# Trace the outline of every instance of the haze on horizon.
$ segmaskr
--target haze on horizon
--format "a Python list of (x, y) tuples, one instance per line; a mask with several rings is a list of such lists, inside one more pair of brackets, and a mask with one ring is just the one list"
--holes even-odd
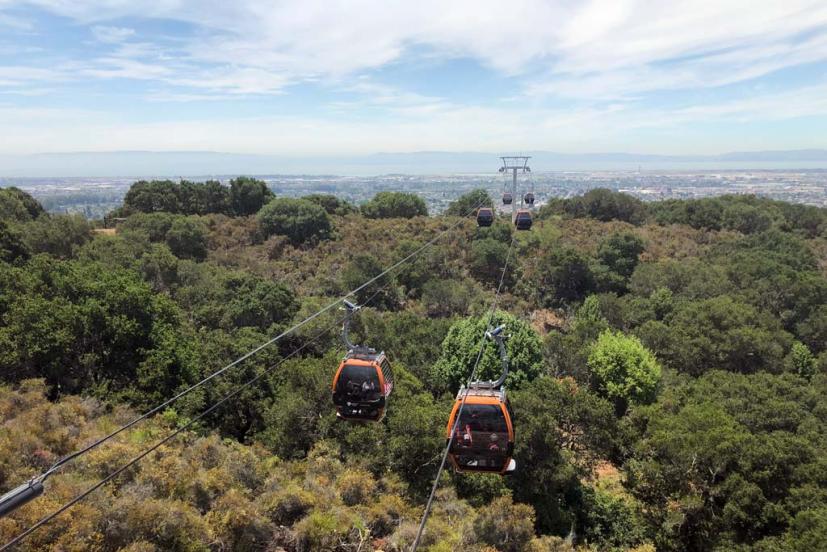
[(350, 2), (241, 0), (232, 2), (114, 0), (86, 2), (0, 0), (0, 156), (46, 152), (147, 151), (207, 151), (286, 156), (357, 156), (376, 152), (548, 150), (569, 153), (612, 151), (675, 155), (705, 155), (735, 151), (827, 148), (827, 3), (816, 0), (759, 3), (738, 0), (670, 2), (621, 0), (574, 3), (560, 1)]

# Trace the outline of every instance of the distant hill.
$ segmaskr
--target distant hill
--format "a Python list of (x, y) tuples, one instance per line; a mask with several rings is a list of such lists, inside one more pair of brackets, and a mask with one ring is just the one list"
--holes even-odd
[[(491, 172), (497, 167), (499, 152), (444, 152), (430, 151), (403, 153), (381, 153), (359, 156), (295, 157), (198, 151), (155, 152), (151, 151), (116, 151), (112, 152), (72, 152), (23, 155), (0, 155), (0, 176), (10, 177), (29, 176), (167, 176), (172, 177), (235, 174), (316, 174), (369, 175), (393, 173), (423, 174)], [(827, 149), (807, 149), (726, 153), (718, 155), (662, 155), (639, 153), (605, 152), (574, 154), (544, 151), (521, 152), (532, 157), (531, 165), (535, 171), (572, 170), (635, 170), (639, 167), (654, 170), (717, 169), (756, 169), (827, 168)]]

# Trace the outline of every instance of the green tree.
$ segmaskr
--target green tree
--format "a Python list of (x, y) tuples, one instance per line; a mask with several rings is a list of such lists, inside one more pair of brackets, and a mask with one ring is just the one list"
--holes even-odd
[(600, 244), (597, 256), (598, 260), (614, 272), (627, 279), (631, 276), (639, 261), (639, 256), (645, 249), (643, 240), (635, 234), (626, 232), (628, 233), (615, 233), (610, 236)]
[(92, 236), (90, 226), (84, 217), (80, 215), (49, 215), (39, 217), (23, 226), (23, 238), (28, 248), (34, 253), (47, 253), (56, 257), (66, 259), (71, 258), (75, 249), (90, 240)]
[(264, 181), (245, 176), (241, 176), (230, 181), (230, 191), (229, 196), (230, 206), (234, 214), (238, 216), (246, 216), (255, 214), (266, 204), (272, 200), (274, 196)]
[(804, 342), (808, 344), (811, 349), (816, 352), (821, 352), (827, 350), (827, 305), (822, 305), (817, 306), (807, 318), (797, 325), (797, 333)]
[(541, 533), (568, 534), (577, 516), (577, 509), (581, 503), (581, 481), (593, 468), (597, 460), (614, 455), (619, 443), (619, 433), (611, 403), (579, 386), (569, 378), (560, 380), (542, 375), (524, 387), (510, 393), (517, 433), (514, 456), (518, 470), (507, 479), (515, 499), (532, 505), (537, 515), (537, 528)]
[(379, 276), (384, 270), (378, 259), (369, 254), (356, 254), (342, 271), (342, 283), (345, 290), (350, 291), (360, 288), (355, 295), (359, 304), (366, 304), (379, 309), (394, 310), (398, 308), (401, 300), (395, 277), (391, 272), (363, 287), (365, 283)]
[(0, 296), (9, 297), (0, 308), (3, 323), (0, 327), (0, 372), (16, 373), (19, 378), (44, 377), (54, 393), (71, 393), (86, 390), (99, 392), (115, 401), (119, 395), (132, 398), (138, 404), (146, 404), (159, 397), (167, 396), (183, 382), (190, 381), (194, 374), (194, 364), (180, 328), (185, 326), (180, 310), (166, 295), (154, 293), (135, 271), (116, 268), (97, 263), (58, 260), (40, 254), (19, 268), (0, 264)]
[(171, 225), (166, 235), (166, 242), (173, 254), (180, 258), (187, 259), (192, 259), (198, 261), (204, 260), (207, 256), (208, 251), (207, 246), (207, 230), (204, 224), (196, 218), (178, 218)]
[(6, 188), (0, 188), (0, 220), (10, 221), (25, 222), (35, 219), (46, 212), (41, 204), (29, 194), (14, 186)]
[(141, 232), (145, 233), (151, 242), (162, 242), (166, 240), (167, 233), (174, 223), (181, 216), (165, 212), (153, 212), (149, 213), (139, 212), (129, 216), (119, 227), (119, 231), (128, 232)]
[(600, 334), (588, 357), (588, 366), (594, 377), (594, 385), (597, 392), (615, 403), (617, 413), (622, 415), (630, 404), (647, 404), (654, 401), (661, 375), (661, 368), (653, 354), (643, 346), (638, 338), (607, 330)]
[(542, 355), (540, 338), (529, 324), (503, 311), (497, 311), (492, 321), (488, 316), (466, 318), (458, 321), (452, 325), (442, 343), (442, 351), (439, 358), (433, 367), (431, 376), (437, 389), (453, 392), (466, 382), (470, 376), (481, 347), (483, 352), (479, 362), (476, 376), (477, 380), (496, 380), (502, 372), (502, 367), (497, 344), (492, 340), (485, 338), (486, 331), (500, 325), (506, 325), (505, 333), (508, 337), (506, 344), (509, 360), (509, 375), (505, 385), (516, 388), (540, 375), (542, 368)]
[(559, 306), (580, 300), (594, 289), (594, 278), (587, 258), (574, 248), (563, 246), (561, 247), (553, 247), (543, 252), (538, 260), (538, 268), (540, 272), (540, 279), (538, 283), (538, 292), (544, 303), (549, 306)]
[(324, 208), (327, 213), (331, 215), (343, 216), (349, 214), (358, 213), (358, 209), (355, 205), (332, 194), (310, 194), (302, 198), (319, 205)]
[(332, 230), (331, 220), (323, 207), (306, 199), (282, 198), (276, 198), (271, 201), (260, 210), (258, 214), (259, 224), (266, 235), (283, 235), (296, 245), (314, 240), (326, 239), (330, 237)]
[(762, 370), (781, 371), (784, 355), (791, 345), (790, 336), (778, 327), (777, 321), (760, 313), (757, 309), (734, 300), (726, 295), (702, 301), (681, 302), (662, 322), (649, 321), (635, 331), (642, 339), (666, 364), (679, 371), (692, 375), (699, 375), (715, 369), (746, 373), (751, 373)]
[(625, 467), (628, 488), (644, 505), (659, 549), (670, 550), (704, 549), (732, 549), (757, 543), (763, 538), (783, 534), (796, 514), (824, 501), (824, 494), (817, 499), (811, 486), (823, 471), (819, 457), (823, 452), (823, 442), (811, 438), (823, 403), (823, 380), (815, 376), (810, 383), (793, 374), (774, 375), (765, 373), (748, 375), (714, 372), (697, 379), (686, 378), (664, 393), (657, 404), (636, 410), (629, 425), (643, 430)]
[(171, 213), (182, 213), (176, 182), (170, 180), (158, 181), (148, 181), (140, 180), (131, 185), (124, 198), (123, 210), (128, 214), (135, 212), (151, 213), (161, 211)]
[(0, 219), (0, 261), (11, 263), (28, 260), (30, 252), (23, 239), (22, 235), (18, 229), (9, 225), (5, 220)]
[(647, 214), (646, 205), (640, 200), (629, 195), (603, 188), (595, 188), (580, 196), (551, 203), (541, 211), (540, 216), (545, 217), (550, 212), (561, 212), (576, 218), (592, 218), (602, 221), (619, 220), (635, 224), (642, 224)]
[(772, 222), (771, 218), (766, 214), (765, 209), (754, 206), (741, 203), (736, 203), (729, 206), (723, 211), (722, 220), (723, 226), (726, 228), (748, 234), (758, 233), (767, 230), (771, 226)]
[[(509, 250), (509, 245), (489, 238), (472, 241), (471, 245), (470, 264), (470, 272), (479, 280), (495, 288), (498, 286), (504, 269)], [(511, 258), (509, 267), (505, 274), (505, 279), (503, 283), (506, 289), (512, 287), (515, 273), (513, 265), (517, 259)]]
[(479, 188), (462, 195), (458, 198), (450, 203), (444, 214), (447, 216), (456, 216), (475, 217), (477, 208), (486, 207), (494, 208), (493, 200), (485, 189)]
[(377, 193), (371, 200), (362, 205), (361, 210), (363, 215), (368, 218), (412, 218), (418, 216), (428, 216), (427, 207), (423, 199), (417, 195), (412, 193), (386, 191)]
[(476, 296), (476, 292), (470, 282), (451, 279), (446, 280), (430, 280), (425, 284), (422, 294), (422, 302), (425, 306), (429, 315), (439, 317), (445, 317), (455, 315), (466, 316)]
[(809, 348), (804, 344), (796, 340), (792, 345), (788, 360), (791, 371), (809, 380), (814, 375), (816, 368), (816, 360)]

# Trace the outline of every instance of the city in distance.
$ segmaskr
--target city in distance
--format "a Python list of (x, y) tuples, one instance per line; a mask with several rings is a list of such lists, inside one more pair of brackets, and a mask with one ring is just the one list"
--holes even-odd
[[(225, 183), (238, 175), (252, 175), (265, 181), (275, 194), (297, 197), (314, 193), (329, 193), (358, 204), (370, 199), (378, 190), (405, 190), (422, 196), (431, 212), (439, 213), (457, 196), (480, 187), (496, 197), (506, 181), (496, 171), (498, 160), (495, 154), (472, 152), (443, 152), (385, 153), (362, 157), (313, 159), (200, 152), (111, 152), (48, 154), (0, 157), (0, 186), (16, 186), (34, 195), (52, 213), (81, 213), (90, 218), (99, 218), (120, 205), (131, 184), (140, 179), (185, 179), (193, 181), (216, 180)], [(792, 151), (742, 152), (711, 156), (672, 156), (613, 153), (591, 154), (562, 154), (550, 152), (528, 152), (534, 172), (522, 180), (534, 185), (539, 206), (552, 197), (568, 198), (598, 187), (625, 192), (644, 200), (693, 198), (729, 194), (754, 194), (775, 199), (827, 207), (827, 150), (796, 150)]]

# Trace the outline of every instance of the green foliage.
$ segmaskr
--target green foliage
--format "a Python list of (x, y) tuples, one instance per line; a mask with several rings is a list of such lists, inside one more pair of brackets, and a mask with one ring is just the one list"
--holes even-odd
[(175, 221), (180, 217), (167, 212), (156, 212), (146, 213), (140, 212), (130, 216), (121, 224), (120, 229), (125, 232), (140, 232), (145, 233), (151, 242), (162, 242), (166, 240), (168, 232)]
[(553, 201), (540, 211), (539, 217), (543, 218), (555, 213), (561, 213), (576, 218), (588, 217), (603, 221), (618, 220), (640, 225), (646, 217), (646, 207), (643, 202), (629, 195), (603, 188), (595, 188), (582, 195), (569, 199)]
[[(471, 273), (482, 282), (496, 289), (502, 276), (509, 249), (508, 245), (490, 238), (472, 241), (470, 260)], [(514, 268), (513, 264), (505, 274), (504, 288), (512, 287), (514, 278)], [(512, 257), (511, 262), (516, 262)]]
[(597, 256), (598, 260), (612, 271), (627, 279), (631, 276), (639, 261), (639, 256), (644, 250), (644, 241), (636, 235), (631, 233), (618, 233), (610, 236), (600, 244)]
[(13, 187), (0, 188), (0, 220), (11, 222), (27, 222), (35, 219), (46, 212), (41, 204), (30, 195), (17, 187)]
[(816, 368), (816, 359), (806, 345), (797, 341), (792, 344), (789, 356), (789, 363), (791, 371), (809, 380), (814, 375)]
[(39, 217), (25, 224), (22, 228), (23, 238), (28, 248), (33, 254), (40, 253), (47, 253), (58, 258), (67, 259), (72, 257), (75, 249), (91, 239), (91, 228), (85, 218), (79, 215), (49, 215)]
[(670, 550), (717, 547), (732, 548), (734, 543), (750, 543), (771, 535), (782, 534), (788, 527), (796, 535), (789, 522), (803, 510), (814, 507), (808, 499), (803, 503), (793, 499), (821, 477), (824, 442), (811, 439), (824, 404), (823, 379), (811, 385), (796, 376), (761, 374), (751, 376), (714, 372), (695, 380), (686, 380), (649, 409), (639, 411), (634, 424), (644, 430), (626, 467), (630, 489), (646, 506), (651, 527), (656, 531), (658, 548)]
[(536, 285), (537, 292), (546, 306), (560, 306), (581, 300), (594, 289), (594, 279), (587, 257), (575, 249), (570, 247), (563, 246), (551, 248), (543, 252), (538, 260), (539, 274), (539, 280)]
[(269, 189), (264, 181), (244, 176), (230, 180), (229, 202), (232, 213), (238, 216), (246, 216), (255, 214), (273, 199), (274, 195)]
[(136, 213), (150, 213), (163, 212), (175, 214), (194, 215), (221, 214), (244, 216), (252, 215), (259, 211), (263, 205), (273, 198), (273, 194), (267, 187), (265, 182), (249, 177), (242, 176), (229, 181), (229, 187), (223, 185), (219, 182), (211, 180), (201, 183), (182, 180), (178, 183), (168, 180), (138, 181), (131, 186), (124, 199), (124, 205), (118, 214), (125, 215)]
[(321, 206), (330, 215), (344, 216), (350, 214), (358, 213), (359, 209), (355, 205), (332, 194), (310, 194), (302, 198), (317, 204)]
[[(498, 322), (507, 321), (513, 374), (507, 385), (514, 420), (516, 473), (512, 477), (444, 475), (422, 546), (423, 550), (697, 550), (817, 550), (824, 539), (827, 469), (824, 433), (827, 387), (827, 281), (824, 270), (825, 209), (741, 196), (643, 204), (614, 192), (598, 191), (579, 198), (552, 201), (542, 215), (564, 215), (519, 236), (501, 305), (513, 314), (498, 313)], [(41, 531), (32, 535), (22, 550), (97, 548), (102, 550), (315, 549), (408, 551), (445, 445), (445, 424), (456, 388), (468, 378), (486, 328), (484, 316), (456, 319), (485, 311), (513, 231), (505, 219), (487, 228), (462, 223), (387, 276), (357, 291), (356, 302), (369, 304), (354, 321), (353, 340), (387, 351), (396, 382), (383, 423), (353, 424), (337, 421), (330, 399), (330, 382), (340, 361), (338, 311), (333, 309), (178, 401), (160, 417), (125, 432), (51, 480), (48, 494), (0, 521), (2, 543), (170, 431), (255, 376), (259, 380), (198, 422), (197, 434), (185, 432)], [(0, 378), (16, 388), (0, 387), (0, 493), (117, 426), (177, 391), (250, 351), (418, 249), (457, 221), (447, 217), (374, 219), (358, 216), (347, 203), (323, 194), (303, 199), (324, 217), (336, 216), (336, 239), (307, 247), (278, 234), (267, 239), (254, 217), (235, 216), (230, 187), (181, 181), (134, 184), (114, 233), (91, 233), (83, 220), (48, 216), (23, 192), (0, 191)], [(263, 183), (243, 178), (234, 186), (238, 215), (252, 210), (270, 195)], [(495, 344), (486, 343), (480, 378), (496, 378), (501, 370)], [(652, 355), (633, 336), (638, 336), (665, 366), (659, 383)], [(396, 209), (398, 197), (377, 202)]]
[[(187, 356), (187, 347), (182, 347), (175, 329), (181, 322), (178, 308), (166, 297), (153, 295), (149, 286), (142, 282), (135, 273), (94, 263), (62, 262), (39, 256), (18, 268), (0, 264), (0, 289), (5, 299), (0, 307), (0, 365), (4, 374), (14, 374), (15, 378), (44, 377), (54, 392), (75, 392), (98, 385), (102, 393), (106, 390), (145, 394), (140, 401), (151, 401), (159, 395), (167, 395), (180, 384), (192, 378), (194, 368)], [(155, 369), (164, 370), (163, 381), (154, 379), (149, 374)]]
[(207, 230), (204, 224), (200, 220), (193, 218), (179, 218), (172, 223), (166, 235), (166, 242), (171, 252), (176, 256), (183, 259), (192, 259), (198, 261), (204, 260), (207, 255)]
[(474, 300), (479, 294), (470, 281), (465, 280), (461, 281), (451, 279), (449, 280), (431, 280), (423, 287), (422, 301), (426, 308), (427, 312), (430, 316), (443, 317), (455, 315), (466, 316)]
[(462, 319), (452, 325), (442, 343), (442, 351), (431, 372), (431, 378), (436, 389), (453, 392), (466, 382), (470, 375), (482, 346), (482, 353), (477, 370), (476, 379), (481, 380), (496, 380), (502, 372), (502, 366), (497, 345), (493, 340), (485, 338), (486, 331), (500, 325), (505, 325), (505, 333), (508, 337), (505, 343), (509, 359), (509, 375), (505, 385), (515, 388), (533, 379), (541, 373), (541, 343), (538, 335), (527, 323), (503, 311), (497, 311), (492, 321), (488, 316)]
[(524, 387), (511, 393), (511, 402), (514, 413), (514, 425), (517, 430), (514, 455), (518, 469), (508, 480), (515, 499), (532, 505), (537, 515), (537, 527), (542, 533), (567, 534), (580, 506), (580, 480), (587, 475), (598, 458), (611, 456), (619, 445), (617, 425), (611, 403), (579, 387), (570, 379), (558, 380), (545, 376), (536, 379)]
[(646, 523), (638, 504), (633, 500), (626, 496), (608, 492), (600, 488), (583, 488), (583, 504), (582, 535), (585, 541), (597, 546), (599, 550), (615, 551), (619, 552), (629, 550), (645, 541), (647, 533)]
[(4, 262), (13, 263), (27, 260), (31, 253), (24, 240), (20, 231), (15, 227), (11, 226), (4, 220), (0, 219), (0, 261)]
[(362, 214), (368, 218), (412, 218), (418, 216), (428, 216), (427, 208), (423, 199), (415, 194), (400, 192), (378, 192), (371, 200), (362, 205), (361, 210)]
[(492, 199), (486, 190), (481, 188), (473, 190), (462, 195), (458, 198), (450, 203), (444, 213), (446, 216), (456, 216), (475, 217), (477, 209), (481, 207), (494, 207)]
[(473, 524), (474, 537), (477, 541), (493, 546), (504, 552), (520, 552), (524, 550), (534, 535), (534, 529), (535, 515), (532, 507), (525, 504), (516, 504), (512, 502), (511, 497), (507, 496), (496, 499), (487, 506), (480, 510)]
[(821, 352), (827, 350), (827, 305), (822, 304), (814, 308), (812, 312), (807, 318), (797, 325), (797, 333), (809, 346), (814, 351)]
[(661, 368), (653, 354), (643, 346), (638, 338), (607, 330), (600, 334), (588, 357), (588, 366), (594, 377), (594, 384), (598, 393), (614, 402), (618, 413), (623, 414), (629, 404), (647, 404), (654, 401), (661, 375)]
[(305, 199), (283, 198), (276, 198), (265, 205), (258, 213), (259, 224), (266, 235), (285, 235), (292, 243), (297, 244), (329, 238), (332, 230), (332, 226), (328, 215), (322, 206)]
[(384, 270), (378, 259), (370, 254), (355, 254), (342, 272), (342, 282), (344, 290), (351, 291), (359, 289), (355, 294), (358, 304), (367, 304), (378, 309), (394, 310), (399, 306), (400, 298), (393, 272), (387, 274), (365, 286), (365, 283), (378, 277)]
[(651, 321), (642, 325), (638, 332), (643, 340), (665, 363), (678, 371), (693, 375), (699, 375), (711, 370), (725, 370), (744, 373), (751, 373), (763, 370), (777, 372), (781, 370), (785, 353), (791, 345), (789, 335), (782, 331), (774, 320), (759, 313), (756, 308), (735, 301), (726, 295), (702, 301), (681, 303), (661, 322)]

